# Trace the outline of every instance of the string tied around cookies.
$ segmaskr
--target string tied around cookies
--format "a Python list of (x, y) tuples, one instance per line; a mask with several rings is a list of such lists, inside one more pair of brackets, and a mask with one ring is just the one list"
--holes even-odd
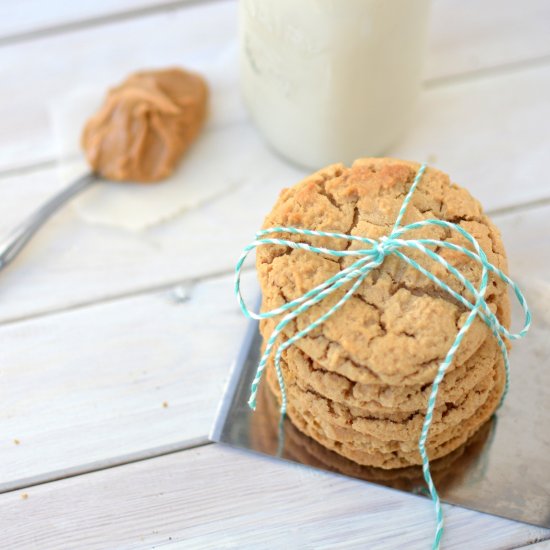
[[(388, 235), (375, 239), (361, 236), (291, 227), (273, 227), (259, 231), (254, 241), (245, 247), (237, 263), (235, 273), (235, 292), (242, 311), (249, 318), (258, 320), (282, 316), (269, 337), (251, 386), (249, 406), (255, 410), (258, 389), (269, 358), (275, 348), (274, 364), (281, 393), (281, 419), (286, 415), (287, 397), (280, 362), (284, 351), (322, 324), (345, 304), (353, 295), (371, 272), (382, 264), (388, 256), (394, 255), (421, 273), (465, 307), (469, 313), (437, 371), (433, 381), (418, 445), (424, 475), (435, 509), (437, 522), (433, 546), (438, 549), (443, 531), (443, 515), (440, 500), (431, 476), (426, 444), (440, 384), (450, 366), (463, 339), (476, 318), (480, 318), (489, 328), (496, 339), (504, 360), (506, 379), (504, 391), (501, 400), (501, 405), (509, 389), (509, 367), (508, 352), (504, 339), (515, 340), (524, 337), (531, 325), (531, 314), (524, 296), (518, 285), (501, 270), (491, 263), (475, 238), (460, 225), (440, 219), (427, 219), (400, 226), (408, 205), (427, 167), (423, 164), (418, 171), (410, 188), (401, 206), (391, 231)], [(240, 280), (243, 264), (250, 253), (257, 248), (266, 245), (278, 245), (339, 258), (346, 257), (357, 258), (352, 264), (301, 296), (272, 310), (256, 313), (248, 308), (241, 295)], [(511, 332), (502, 325), (485, 300), (489, 278), (489, 273), (493, 273), (512, 289), (524, 312), (524, 324), (519, 332)], [(276, 346), (278, 337), (290, 322), (342, 287), (349, 287), (336, 303), (306, 327)], [(445, 268), (471, 295), (472, 301), (456, 291), (433, 273), (405, 254), (405, 250), (417, 250)], [(463, 254), (481, 266), (481, 277), (477, 287), (460, 271), (431, 248), (449, 250)], [(469, 244), (473, 250), (447, 241), (426, 238), (406, 239), (406, 233), (427, 226), (439, 226), (461, 235)], [(361, 249), (339, 250), (313, 246), (305, 242), (274, 237), (278, 234), (338, 239), (361, 244)]]

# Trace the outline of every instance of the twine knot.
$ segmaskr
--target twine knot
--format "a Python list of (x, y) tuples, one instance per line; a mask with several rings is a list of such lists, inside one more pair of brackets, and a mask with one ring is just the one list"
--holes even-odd
[(390, 251), (391, 242), (388, 238), (384, 236), (377, 241), (373, 246), (374, 257), (373, 258), (373, 264), (376, 264), (377, 267), (381, 265), (386, 257)]
[(396, 229), (395, 227), (390, 235), (380, 237), (380, 238), (374, 241), (372, 248), (372, 259), (373, 267), (379, 267), (383, 263), (387, 256), (392, 254), (401, 247), (404, 245), (396, 238), (394, 236)]
[[(504, 339), (517, 339), (526, 335), (531, 323), (531, 315), (525, 299), (517, 284), (503, 272), (491, 263), (475, 238), (459, 225), (444, 220), (428, 219), (402, 226), (400, 225), (410, 200), (426, 169), (422, 164), (402, 204), (390, 234), (376, 239), (352, 235), (289, 227), (275, 227), (259, 231), (255, 240), (245, 248), (236, 266), (235, 292), (242, 310), (247, 317), (258, 320), (284, 315), (278, 323), (269, 338), (252, 383), (249, 406), (255, 410), (257, 393), (262, 376), (277, 339), (288, 323), (340, 288), (349, 287), (338, 302), (305, 328), (295, 334), (277, 347), (274, 360), (276, 373), (282, 396), (281, 419), (286, 414), (287, 402), (284, 380), (280, 364), (282, 352), (322, 324), (348, 301), (372, 270), (380, 266), (388, 256), (394, 255), (417, 270), (467, 308), (470, 312), (439, 368), (434, 378), (418, 446), (422, 461), (423, 473), (435, 507), (437, 523), (434, 539), (433, 548), (439, 548), (443, 527), (443, 514), (438, 494), (432, 481), (426, 447), (426, 443), (440, 384), (453, 360), (457, 349), (477, 316), (490, 328), (503, 355), (506, 374), (505, 388), (501, 401), (501, 405), (509, 389), (509, 365), (508, 354)], [(245, 304), (240, 291), (240, 278), (242, 267), (249, 253), (256, 248), (265, 245), (280, 245), (324, 255), (356, 258), (352, 264), (298, 298), (279, 307), (262, 313), (254, 313)], [(511, 287), (524, 312), (524, 325), (518, 333), (512, 333), (502, 325), (485, 300), (488, 283), (489, 273), (493, 273)], [(471, 302), (402, 251), (412, 249), (421, 252), (444, 267), (474, 297)], [(445, 241), (434, 239), (408, 239), (402, 238), (406, 233), (419, 228), (433, 225), (446, 228), (458, 233), (468, 241), (474, 250)], [(432, 248), (447, 249), (463, 254), (481, 266), (481, 279), (477, 287)], [(272, 237), (276, 234), (284, 234), (319, 237), (326, 237), (360, 243), (364, 248), (339, 250), (313, 246), (307, 243)]]

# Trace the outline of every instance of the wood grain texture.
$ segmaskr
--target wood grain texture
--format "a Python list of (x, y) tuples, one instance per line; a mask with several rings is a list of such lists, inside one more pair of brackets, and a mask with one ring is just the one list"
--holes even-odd
[[(5, 321), (75, 306), (168, 285), (184, 279), (197, 278), (232, 269), (243, 246), (252, 239), (264, 216), (284, 186), (299, 180), (306, 173), (288, 165), (273, 155), (249, 126), (236, 125), (219, 131), (219, 138), (211, 145), (220, 167), (219, 177), (226, 177), (236, 185), (232, 192), (165, 224), (142, 232), (134, 233), (115, 228), (89, 224), (80, 219), (73, 208), (67, 207), (45, 226), (17, 260), (2, 273), (0, 319)], [(42, 171), (0, 180), (0, 189), (4, 189), (8, 200), (0, 204), (0, 230), (4, 234), (47, 193), (47, 187), (60, 188), (52, 171)], [(230, 165), (237, 166), (230, 174), (224, 167)], [(209, 184), (198, 176), (196, 185)], [(36, 187), (38, 197), (32, 197)]]
[[(4, 326), (0, 331), (1, 380), (0, 397), (3, 404), (0, 414), (0, 485), (34, 476), (57, 477), (64, 468), (83, 467), (94, 461), (103, 461), (163, 445), (172, 445), (205, 438), (212, 423), (225, 379), (242, 339), (246, 322), (236, 304), (232, 289), (232, 276), (228, 275), (188, 286), (188, 302), (177, 303), (170, 289)], [(532, 235), (543, 234), (550, 214), (550, 205), (496, 218), (509, 254), (512, 274), (521, 274), (519, 281), (529, 298), (539, 301), (550, 285), (550, 260), (544, 240), (532, 239)], [(540, 341), (527, 340), (514, 345), (512, 361), (527, 361), (529, 350), (544, 356), (544, 319), (535, 318)], [(254, 272), (246, 273), (243, 287), (250, 295), (256, 288)]]
[[(236, 356), (246, 323), (232, 294), (232, 276), (199, 283), (184, 289), (190, 297), (179, 303), (172, 290), (137, 297), (4, 327), (0, 332), (1, 365), (0, 412), (0, 486), (19, 480), (97, 461), (103, 461), (160, 446), (206, 439), (232, 361)], [(245, 282), (254, 290), (253, 273), (245, 275)]]
[[(433, 508), (429, 500), (338, 476), (216, 445), (201, 448), (77, 477), (0, 496), (0, 526), (6, 547), (44, 550), (71, 548), (138, 548), (167, 547), (200, 549), (221, 548), (257, 549), (295, 548), (330, 549), (337, 548), (374, 550), (393, 548), (424, 549), (430, 546), (433, 533)], [(447, 527), (442, 546), (447, 549), (505, 550), (550, 537), (550, 531), (446, 505), (445, 510)]]
[[(0, 170), (16, 169), (17, 174), (0, 174), (0, 236), (63, 184), (52, 161), (56, 158), (48, 106), (76, 86), (108, 86), (136, 68), (174, 64), (191, 66), (206, 73), (223, 116), (208, 125), (222, 177), (228, 176), (224, 156), (242, 159), (242, 171), (230, 172), (235, 190), (168, 224), (137, 234), (86, 224), (71, 207), (64, 209), (39, 235), (13, 266), (1, 274), (0, 303), (0, 333), (0, 485), (31, 477), (53, 479), (126, 460), (142, 461), (0, 495), (2, 543), (6, 548), (148, 548), (165, 545), (180, 548), (394, 548), (423, 548), (430, 544), (433, 526), (432, 507), (428, 501), (351, 480), (213, 446), (143, 461), (146, 457), (203, 441), (212, 421), (230, 361), (239, 346), (245, 322), (234, 303), (231, 276), (212, 277), (231, 269), (242, 246), (249, 241), (281, 187), (299, 180), (303, 172), (273, 157), (250, 126), (236, 94), (236, 3), (217, 2), (69, 29), (0, 47), (3, 84), (0, 89)], [(546, 184), (550, 85), (548, 26), (549, 4), (543, 0), (521, 2), (435, 0), (426, 85), (413, 130), (389, 153), (424, 160), (447, 169), (491, 209), (549, 197)], [(33, 0), (0, 5), (0, 38), (158, 5), (157, 0), (130, 0), (69, 3), (53, 0), (45, 11)], [(550, 205), (499, 217), (514, 273), (528, 274), (520, 282), (548, 297), (550, 265), (545, 243), (530, 238), (547, 233)], [(550, 538), (548, 531), (448, 506), (446, 548), (509, 549)], [(172, 291), (183, 280), (190, 299), (179, 304)], [(232, 77), (227, 79), (218, 68), (228, 65)]]
[[(231, 269), (243, 245), (250, 240), (281, 189), (298, 181), (306, 172), (284, 163), (269, 150), (248, 123), (234, 122), (211, 128), (203, 138), (211, 140), (212, 156), (216, 156), (220, 176), (236, 183), (233, 191), (206, 205), (158, 227), (138, 233), (93, 225), (79, 218), (70, 206), (45, 227), (20, 258), (2, 276), (0, 319), (5, 321), (103, 300), (162, 286), (181, 279), (198, 277)], [(550, 134), (546, 131), (550, 120), (550, 65), (446, 85), (425, 91), (412, 130), (389, 154), (397, 157), (424, 160), (449, 172), (455, 181), (465, 186), (490, 210), (550, 196), (547, 180), (547, 152), (550, 148)], [(4, 233), (51, 192), (61, 187), (54, 167), (0, 179), (0, 186), (5, 198), (0, 204), (0, 231)], [(209, 184), (198, 171), (194, 185)]]
[(485, 75), (471, 80), (443, 85), (424, 91), (410, 130), (390, 152), (390, 156), (423, 160), (449, 173), (454, 181), (468, 188), (487, 210), (511, 206), (550, 195), (550, 188), (544, 175), (550, 147), (550, 137), (546, 129), (550, 123), (550, 64), (544, 66), (519, 69), (508, 73)]
[(550, 22), (550, 4), (545, 0), (527, 0), (520, 3), (497, 0), (434, 0), (432, 6), (430, 54), (427, 60), (426, 71), (429, 79), (444, 79), (462, 74), (522, 63), (526, 61), (543, 58), (550, 56), (550, 40), (548, 34)]
[[(519, 5), (515, 2), (504, 3), (499, 0), (466, 1), (456, 0), (434, 0), (432, 11), (432, 32), (427, 70), (428, 78), (440, 78), (501, 65), (524, 61), (550, 55), (550, 43), (546, 34), (550, 20), (550, 8), (546, 0), (525, 0)], [(76, 24), (88, 25), (100, 19), (107, 23), (110, 17), (130, 16), (138, 17), (150, 10), (173, 10), (175, 4), (184, 4), (185, 0), (174, 2), (163, 0), (102, 0), (74, 3), (59, 0), (49, 1), (47, 11), (39, 0), (21, 0), (17, 3), (11, 2), (0, 3), (0, 39), (20, 38), (23, 34), (28, 40), (35, 33)]]
[(528, 548), (531, 550), (546, 550), (550, 548), (550, 540), (543, 540), (539, 542), (535, 542), (534, 544), (522, 545), (521, 548)]
[(44, 9), (44, 4), (38, 0), (21, 0), (16, 3), (6, 2), (0, 3), (0, 39), (7, 41), (26, 39), (32, 39), (34, 34), (49, 32), (59, 32), (78, 24), (83, 26), (100, 23), (108, 23), (110, 19), (115, 19), (123, 16), (130, 17), (138, 17), (145, 12), (156, 10), (170, 9), (175, 4), (183, 5), (186, 1), (172, 2), (165, 0), (104, 0), (95, 0), (91, 2), (65, 2), (61, 0), (48, 1), (48, 9)]

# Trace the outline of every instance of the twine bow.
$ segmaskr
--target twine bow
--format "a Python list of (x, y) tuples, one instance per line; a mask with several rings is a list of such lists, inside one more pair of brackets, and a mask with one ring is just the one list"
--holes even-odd
[[(235, 292), (244, 315), (256, 320), (270, 318), (285, 314), (276, 326), (269, 338), (252, 383), (249, 406), (255, 410), (259, 384), (278, 336), (291, 321), (345, 285), (351, 285), (338, 302), (309, 325), (278, 346), (275, 355), (275, 367), (282, 398), (281, 417), (286, 414), (287, 398), (280, 363), (283, 352), (297, 341), (322, 324), (348, 301), (372, 270), (380, 266), (388, 256), (394, 255), (417, 270), (458, 301), (470, 311), (434, 378), (418, 446), (422, 461), (423, 473), (435, 507), (437, 522), (433, 545), (434, 549), (438, 549), (443, 531), (443, 516), (440, 500), (431, 476), (426, 448), (426, 443), (440, 384), (453, 360), (462, 341), (477, 316), (488, 326), (496, 339), (504, 359), (506, 379), (501, 405), (507, 393), (509, 385), (509, 360), (504, 338), (514, 340), (524, 337), (531, 325), (531, 315), (526, 301), (518, 285), (499, 269), (489, 262), (486, 255), (475, 238), (458, 224), (438, 219), (429, 219), (400, 226), (403, 217), (414, 192), (427, 168), (422, 164), (402, 204), (395, 222), (389, 235), (376, 239), (345, 234), (288, 227), (275, 227), (259, 231), (254, 241), (245, 247), (236, 265)], [(251, 251), (262, 245), (279, 245), (335, 257), (358, 257), (356, 261), (346, 268), (296, 299), (272, 310), (261, 313), (252, 312), (245, 304), (240, 291), (240, 278), (243, 264)], [(524, 325), (518, 333), (511, 333), (502, 325), (485, 300), (489, 276), (492, 272), (512, 288), (524, 312)], [(473, 298), (472, 303), (402, 251), (409, 249), (418, 250), (441, 265), (460, 282)], [(429, 247), (449, 249), (463, 254), (481, 265), (481, 279), (477, 288), (457, 269)], [(407, 239), (401, 238), (409, 231), (430, 225), (444, 227), (458, 233), (472, 245), (473, 250), (448, 242), (434, 239)], [(361, 243), (365, 248), (353, 250), (332, 250), (286, 239), (268, 237), (277, 233), (332, 238)]]

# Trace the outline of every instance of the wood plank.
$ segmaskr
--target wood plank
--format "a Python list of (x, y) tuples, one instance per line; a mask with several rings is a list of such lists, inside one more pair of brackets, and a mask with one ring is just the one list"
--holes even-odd
[(17, 5), (6, 2), (0, 4), (0, 39), (5, 42), (24, 39), (33, 39), (33, 34), (59, 31), (76, 24), (87, 25), (102, 22), (108, 22), (109, 18), (132, 17), (139, 16), (154, 10), (170, 9), (175, 4), (183, 4), (185, 0), (177, 2), (168, 2), (164, 0), (118, 0), (114, 2), (110, 0), (96, 0), (92, 2), (69, 3), (62, 0), (55, 0), (48, 3), (47, 10), (41, 0), (20, 0)]
[(550, 540), (547, 540), (543, 541), (537, 542), (531, 545), (522, 546), (521, 548), (528, 548), (531, 550), (546, 550), (550, 548)]
[[(212, 177), (226, 178), (239, 185), (233, 192), (155, 228), (135, 233), (111, 227), (94, 225), (81, 220), (75, 210), (69, 207), (62, 211), (40, 232), (17, 260), (2, 273), (0, 320), (11, 320), (116, 297), (166, 285), (185, 279), (231, 270), (245, 244), (251, 241), (265, 214), (283, 185), (300, 180), (304, 172), (288, 165), (273, 155), (248, 126), (237, 125), (219, 131), (219, 139), (212, 144), (220, 174), (206, 167)], [(54, 169), (4, 179), (0, 183), (7, 197), (0, 205), (0, 234), (4, 234), (31, 209), (26, 197), (33, 197), (34, 189), (41, 198), (32, 198), (33, 207), (45, 194), (50, 183), (53, 191), (58, 188)], [(195, 185), (209, 185), (200, 170), (196, 177)]]
[[(189, 6), (138, 18), (60, 34), (0, 48), (0, 65), (3, 70), (3, 84), (0, 88), (0, 170), (31, 165), (55, 158), (56, 154), (49, 122), (48, 105), (66, 96), (72, 89), (89, 86), (106, 87), (119, 81), (132, 70), (149, 66), (186, 65), (202, 70), (212, 80), (218, 79), (212, 65), (227, 46), (236, 44), (236, 2), (216, 2), (201, 6)], [(529, 0), (504, 6), (496, 0), (484, 0), (475, 4), (475, 17), (471, 17), (472, 3), (458, 0), (439, 0), (434, 9), (432, 41), (427, 63), (426, 79), (433, 80), (550, 55), (550, 45), (546, 31), (550, 8), (546, 0)], [(234, 60), (225, 64), (232, 85), (236, 90), (237, 68)], [(525, 107), (517, 100), (518, 117)], [(18, 2), (7, 8), (20, 11)], [(48, 5), (48, 13), (55, 13)]]
[[(150, 548), (154, 547), (217, 548), (390, 548), (422, 549), (430, 546), (433, 534), (433, 511), (431, 502), (426, 499), (328, 473), (320, 472), (216, 445), (205, 447), (39, 486), (0, 496), (0, 506), (3, 511), (0, 520), (4, 544), (11, 548), (42, 549), (81, 548)], [(550, 538), (550, 531), (471, 511), (445, 505), (446, 529), (442, 546), (449, 549), (503, 550)]]
[[(550, 43), (547, 36), (547, 30), (550, 19), (550, 9), (546, 0), (526, 0), (519, 5), (513, 2), (503, 4), (498, 0), (484, 0), (476, 3), (457, 0), (433, 0), (430, 51), (426, 72), (433, 79), (510, 63), (539, 58), (550, 54)], [(68, 26), (77, 24), (88, 25), (115, 17), (139, 17), (156, 10), (173, 9), (176, 4), (183, 4), (185, 0), (174, 1), (160, 0), (99, 0), (77, 4), (54, 0), (48, 3), (48, 9), (38, 0), (22, 0), (16, 3), (4, 3), (0, 5), (0, 40), (32, 38), (32, 34), (52, 30), (63, 30)], [(475, 17), (471, 16), (475, 9)]]
[[(0, 414), (0, 483), (13, 484), (24, 478), (36, 476), (43, 478), (58, 477), (63, 469), (89, 469), (90, 462), (118, 460), (125, 455), (147, 451), (155, 447), (204, 440), (213, 420), (224, 382), (243, 335), (245, 321), (236, 305), (232, 289), (232, 275), (198, 283), (190, 288), (188, 301), (177, 304), (171, 289), (0, 327), (0, 399), (2, 403)], [(550, 213), (550, 205), (497, 218), (510, 256), (510, 265), (529, 298), (539, 305), (548, 293), (550, 261), (545, 242), (532, 236), (544, 233)], [(514, 346), (513, 359), (523, 360), (536, 340), (533, 353), (545, 356), (545, 332), (549, 322), (535, 314), (533, 336)], [(247, 273), (244, 288), (254, 292), (254, 273)]]
[[(213, 157), (220, 172), (213, 172), (210, 165), (196, 171), (196, 185), (208, 185), (207, 177), (229, 178), (240, 186), (234, 191), (203, 207), (187, 213), (161, 226), (139, 233), (131, 233), (114, 228), (92, 225), (80, 219), (73, 209), (68, 208), (49, 224), (12, 267), (2, 274), (0, 320), (9, 320), (138, 292), (186, 278), (197, 277), (231, 269), (243, 246), (250, 241), (281, 188), (299, 180), (305, 172), (287, 164), (272, 153), (248, 124), (232, 123), (209, 129)], [(451, 173), (454, 180), (466, 186), (490, 210), (550, 196), (546, 180), (546, 164), (550, 141), (546, 121), (550, 121), (550, 70), (548, 66), (425, 90), (414, 126), (404, 140), (389, 153), (393, 156), (425, 160)], [(0, 180), (4, 198), (0, 205), (0, 234), (4, 233), (46, 196), (50, 187), (52, 192), (61, 186), (53, 167)]]
[[(210, 428), (232, 359), (236, 357), (246, 322), (238, 309), (232, 291), (233, 277), (225, 277), (188, 286), (189, 298), (183, 302), (170, 290), (4, 327), (0, 331), (1, 366), (0, 457), (0, 491), (16, 481), (50, 472), (57, 478), (59, 470), (115, 458), (157, 447), (204, 441)], [(254, 274), (250, 273), (244, 279), (253, 288)]]
[(425, 90), (410, 130), (391, 152), (391, 156), (402, 158), (423, 159), (449, 173), (456, 182), (467, 187), (488, 210), (511, 206), (516, 204), (550, 196), (550, 189), (546, 182), (544, 166), (550, 149), (550, 138), (546, 129), (550, 123), (550, 64), (542, 67), (524, 69), (505, 74), (493, 75)]
[(548, 34), (550, 22), (550, 4), (545, 0), (525, 0), (520, 3), (497, 0), (433, 0), (431, 27), (432, 31), (426, 69), (429, 79), (442, 79), (476, 71), (482, 71), (504, 65), (518, 64), (530, 60), (544, 58), (550, 55), (550, 40)]

